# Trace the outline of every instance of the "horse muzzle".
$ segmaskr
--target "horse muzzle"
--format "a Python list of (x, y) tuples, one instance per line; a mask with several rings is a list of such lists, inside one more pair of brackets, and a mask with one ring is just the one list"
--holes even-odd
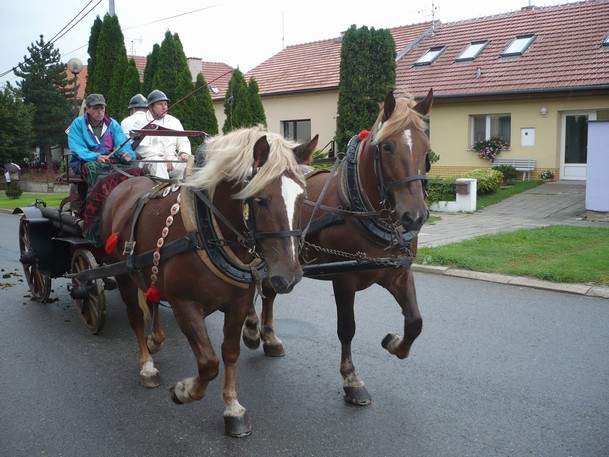
[(302, 271), (300, 274), (288, 276), (284, 275), (273, 275), (268, 278), (273, 288), (278, 294), (282, 294), (289, 293), (293, 290), (294, 286), (299, 283), (302, 278)]

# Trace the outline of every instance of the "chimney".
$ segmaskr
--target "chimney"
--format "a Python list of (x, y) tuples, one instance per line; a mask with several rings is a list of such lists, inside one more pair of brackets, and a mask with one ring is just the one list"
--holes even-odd
[(195, 82), (197, 78), (198, 74), (202, 73), (202, 60), (203, 59), (199, 58), (188, 57), (187, 60), (188, 66), (191, 73), (192, 78), (192, 82)]

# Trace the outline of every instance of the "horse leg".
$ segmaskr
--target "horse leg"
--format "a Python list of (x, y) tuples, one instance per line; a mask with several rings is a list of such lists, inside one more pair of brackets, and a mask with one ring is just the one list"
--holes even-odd
[(224, 339), (222, 345), (222, 357), (225, 369), (225, 378), (223, 388), (223, 398), (225, 405), (224, 417), (225, 429), (226, 434), (233, 437), (245, 437), (251, 433), (251, 424), (246, 409), (238, 402), (236, 387), (236, 377), (237, 363), (240, 353), (240, 336), (247, 309), (238, 306), (230, 310), (225, 312), (224, 329)]
[(246, 346), (250, 349), (254, 350), (258, 349), (260, 344), (260, 340), (259, 319), (256, 311), (254, 302), (253, 301), (249, 309), (248, 309), (243, 327), (242, 336), (243, 341)]
[[(172, 309), (179, 327), (189, 342), (198, 367), (198, 376), (182, 379), (170, 388), (171, 398), (177, 404), (187, 404), (205, 397), (207, 385), (219, 374), (219, 360), (214, 350), (206, 329), (204, 316), (196, 304), (188, 303), (183, 307), (178, 303), (172, 302)], [(182, 312), (182, 308), (190, 312)]]
[(422, 318), (418, 306), (413, 274), (410, 268), (401, 271), (390, 280), (387, 284), (381, 283), (394, 297), (401, 307), (404, 318), (404, 337), (397, 334), (388, 334), (382, 341), (381, 345), (391, 353), (402, 359), (406, 358), (414, 341), (420, 334), (422, 330)]
[(273, 312), (274, 301), (277, 295), (273, 288), (268, 286), (268, 290), (264, 288), (264, 293), (265, 297), (262, 300), (262, 307), (261, 318), (262, 322), (261, 327), (261, 337), (263, 341), (263, 349), (266, 356), (273, 357), (281, 357), (285, 356), (285, 351), (283, 347), (282, 342), (276, 335), (274, 329)]
[(150, 353), (155, 353), (159, 351), (162, 347), (165, 339), (165, 335), (160, 322), (159, 307), (159, 303), (154, 303), (152, 306), (152, 329), (151, 334), (147, 336), (146, 341), (148, 349)]
[(343, 378), (343, 387), (345, 394), (345, 401), (358, 405), (369, 405), (372, 399), (363, 382), (358, 377), (352, 360), (351, 347), (351, 342), (355, 334), (356, 324), (355, 326), (354, 309), (355, 290), (339, 283), (335, 279), (333, 286), (337, 311), (337, 331), (338, 337), (341, 343), (341, 357), (340, 372)]
[(128, 318), (131, 326), (135, 334), (139, 349), (140, 357), (139, 363), (140, 369), (140, 380), (143, 386), (148, 388), (157, 387), (160, 383), (160, 378), (158, 370), (155, 367), (146, 342), (144, 326), (144, 314), (138, 303), (138, 289), (128, 276), (118, 276), (116, 278), (120, 291), (121, 296), (127, 307)]

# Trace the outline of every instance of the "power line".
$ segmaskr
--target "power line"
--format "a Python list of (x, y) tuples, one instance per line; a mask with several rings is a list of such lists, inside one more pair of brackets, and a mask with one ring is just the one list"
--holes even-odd
[[(96, 4), (89, 9), (84, 15), (73, 24), (72, 23), (82, 14), (84, 10), (88, 8), (94, 0), (90, 0), (88, 4), (80, 11), (50, 40), (46, 44), (41, 50), (41, 51), (52, 45), (70, 31), (100, 4), (103, 0), (98, 0)], [(15, 71), (20, 64), (17, 64), (16, 66), (4, 72), (0, 73), (0, 77), (3, 77)], [(32, 59), (27, 58), (21, 63), (25, 63)]]
[(179, 17), (210, 9), (219, 6), (223, 5), (221, 2), (220, 4), (216, 4), (195, 10), (164, 18), (156, 20), (146, 23), (128, 27), (121, 30), (124, 31), (139, 27), (141, 27), (152, 24)]

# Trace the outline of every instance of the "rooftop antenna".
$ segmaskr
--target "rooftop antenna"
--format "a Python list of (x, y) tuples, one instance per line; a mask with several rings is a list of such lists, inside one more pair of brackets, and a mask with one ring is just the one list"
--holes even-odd
[(285, 43), (284, 45), (285, 40), (284, 27), (284, 11), (282, 11), (282, 49), (286, 48), (285, 47)]
[(432, 20), (432, 35), (434, 34), (435, 30), (435, 15), (439, 8), (435, 6), (434, 0), (431, 0), (431, 12), (428, 13), (426, 9), (420, 10), (419, 9), (418, 14), (423, 15), (421, 16), (427, 17), (431, 16)]
[(135, 52), (134, 43), (142, 44), (143, 39), (141, 35), (138, 37), (125, 37), (125, 40), (129, 40), (130, 42), (130, 54), (131, 56), (135, 56), (136, 55)]

